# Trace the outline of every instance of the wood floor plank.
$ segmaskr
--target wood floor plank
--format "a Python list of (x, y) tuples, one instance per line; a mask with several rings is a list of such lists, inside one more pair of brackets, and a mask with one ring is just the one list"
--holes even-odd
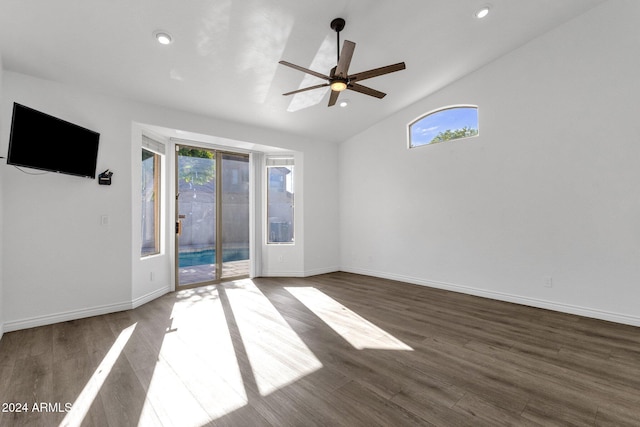
[(487, 426), (511, 426), (516, 425), (524, 427), (537, 425), (537, 423), (522, 418), (518, 412), (512, 412), (498, 407), (486, 401), (480, 397), (472, 393), (466, 393), (456, 404), (453, 409), (460, 412), (465, 415), (467, 420), (473, 420), (471, 424), (478, 426), (482, 425)]
[[(17, 403), (21, 405), (20, 412), (3, 413), (3, 424), (14, 426), (29, 426), (38, 424), (43, 415), (50, 422), (54, 423), (62, 419), (56, 414), (42, 414), (39, 410), (41, 402), (52, 402), (53, 388), (53, 362), (51, 351), (47, 352), (38, 352), (34, 355), (27, 355), (16, 360), (8, 389), (5, 396), (2, 396), (2, 403)], [(35, 337), (43, 338), (43, 335), (31, 332), (28, 336), (29, 341)], [(28, 348), (38, 347), (29, 345)]]
[[(640, 426), (640, 332), (639, 328), (372, 277), (340, 272), (305, 278), (265, 278), (237, 281), (168, 294), (136, 309), (4, 334), (0, 344), (0, 402), (52, 403), (83, 403), (82, 426), (150, 425), (155, 426), (361, 426), (470, 426), (518, 425), (523, 426)], [(0, 425), (59, 425), (67, 413), (12, 412), (0, 412)]]
[(391, 400), (386, 399), (364, 387), (355, 381), (353, 381), (338, 389), (336, 393), (337, 397), (350, 408), (350, 419), (347, 419), (344, 425), (365, 426), (430, 426), (432, 424), (412, 412), (408, 411)]
[(85, 338), (86, 331), (83, 326), (83, 321), (72, 321), (64, 322), (52, 325), (53, 341), (53, 357), (55, 362), (62, 361), (69, 358), (75, 358), (77, 353), (86, 351), (85, 346), (79, 345)]
[(640, 416), (637, 405), (630, 405), (618, 402), (614, 403), (606, 403), (599, 407), (595, 419), (595, 426), (620, 427), (636, 427), (640, 425)]
[(575, 395), (569, 399), (561, 395), (563, 393), (556, 394), (554, 399), (549, 392), (549, 395), (541, 398), (537, 397), (532, 398), (525, 409), (522, 414), (522, 418), (529, 420), (543, 426), (563, 427), (568, 426), (580, 427), (587, 426), (594, 426), (596, 421), (597, 406), (585, 407), (585, 405), (576, 405)]

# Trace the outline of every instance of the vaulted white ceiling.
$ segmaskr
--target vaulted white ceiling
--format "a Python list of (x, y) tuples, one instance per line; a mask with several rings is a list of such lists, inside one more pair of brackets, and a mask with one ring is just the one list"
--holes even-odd
[[(491, 0), (491, 13), (483, 20), (475, 19), (474, 12), (487, 3), (483, 0), (328, 0), (320, 1), (286, 0), (0, 0), (0, 51), (5, 69), (154, 104), (330, 141), (341, 141), (365, 129), (385, 117), (422, 98), (604, 1), (600, 0)], [(339, 98), (351, 101), (348, 107), (327, 107), (329, 90), (325, 88), (286, 98), (282, 93), (323, 82), (277, 63), (282, 59), (327, 75), (336, 61), (336, 34), (329, 26), (335, 17), (345, 18), (346, 26), (339, 37), (355, 42), (356, 46), (349, 72), (353, 73), (404, 61), (406, 70), (367, 80), (366, 85), (388, 94), (382, 100), (350, 91), (343, 92)], [(152, 34), (159, 29), (168, 31), (175, 41), (167, 46), (159, 45)]]

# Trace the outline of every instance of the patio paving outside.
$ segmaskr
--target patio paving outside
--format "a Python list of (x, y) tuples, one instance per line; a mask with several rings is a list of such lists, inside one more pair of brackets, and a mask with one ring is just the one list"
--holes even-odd
[[(179, 267), (179, 286), (180, 286), (213, 281), (217, 280), (215, 272), (215, 264), (204, 264), (200, 265), (197, 265), (185, 267)], [(249, 260), (241, 260), (235, 261), (223, 262), (222, 274), (222, 278), (244, 276), (248, 276), (249, 272)]]

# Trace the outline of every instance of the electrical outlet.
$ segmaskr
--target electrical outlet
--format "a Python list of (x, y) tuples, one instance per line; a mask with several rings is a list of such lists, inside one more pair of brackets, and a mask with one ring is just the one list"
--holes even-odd
[(544, 287), (550, 288), (553, 287), (553, 281), (552, 277), (548, 276), (544, 278)]
[(278, 258), (278, 262), (284, 262), (284, 257), (283, 255), (279, 255)]
[(150, 272), (149, 280), (152, 281), (154, 280), (154, 272)]

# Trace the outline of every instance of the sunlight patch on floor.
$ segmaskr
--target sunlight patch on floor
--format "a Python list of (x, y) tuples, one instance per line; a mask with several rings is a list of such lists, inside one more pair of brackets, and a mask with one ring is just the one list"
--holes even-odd
[(80, 426), (87, 414), (100, 390), (134, 331), (136, 327), (137, 322), (122, 331), (93, 374), (73, 404), (70, 410), (60, 424), (60, 426)]
[(171, 315), (171, 325), (167, 329), (147, 393), (147, 404), (151, 404), (160, 418), (170, 420), (176, 425), (199, 425), (226, 415), (246, 405), (248, 401), (223, 308), (216, 287), (210, 286), (187, 291), (182, 291), (179, 296), (180, 300), (173, 307)]
[(233, 282), (232, 286), (225, 286), (225, 289), (255, 380), (260, 395), (265, 396), (321, 368), (322, 364), (286, 321), (265, 295), (261, 292), (250, 279)]
[(315, 314), (337, 333), (357, 349), (372, 349), (393, 350), (414, 351), (411, 347), (349, 309), (321, 291), (312, 287), (286, 287), (285, 289)]
[[(153, 410), (159, 419), (170, 425), (183, 425), (187, 426), (204, 425), (212, 418), (205, 411), (190, 391), (185, 385), (185, 379), (180, 376), (172, 367), (163, 361), (159, 361), (156, 365), (154, 369), (152, 378), (149, 384), (145, 402), (142, 412), (144, 414), (146, 410), (153, 408)], [(141, 418), (138, 425), (151, 424), (149, 420)], [(151, 408), (147, 408), (150, 404)]]

